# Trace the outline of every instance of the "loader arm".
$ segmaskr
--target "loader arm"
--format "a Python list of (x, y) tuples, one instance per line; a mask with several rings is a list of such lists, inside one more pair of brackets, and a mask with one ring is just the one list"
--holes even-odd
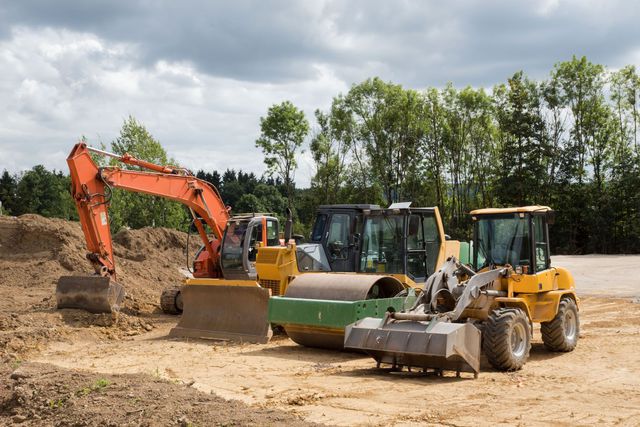
[[(142, 193), (161, 197), (182, 203), (189, 208), (194, 218), (194, 223), (205, 247), (213, 261), (213, 265), (218, 266), (216, 249), (209, 240), (202, 220), (209, 226), (218, 242), (222, 240), (224, 228), (229, 217), (229, 209), (223, 202), (216, 188), (207, 182), (197, 178), (187, 171), (169, 166), (162, 166), (137, 159), (127, 154), (119, 156), (89, 147), (83, 143), (77, 143), (67, 159), (72, 183), (72, 195), (78, 211), (79, 217), (89, 253), (87, 256), (98, 274), (116, 279), (116, 272), (108, 210), (112, 188), (118, 188), (133, 192)], [(138, 166), (149, 170), (132, 171), (113, 166), (99, 168), (90, 156), (91, 151), (113, 157), (123, 163)]]

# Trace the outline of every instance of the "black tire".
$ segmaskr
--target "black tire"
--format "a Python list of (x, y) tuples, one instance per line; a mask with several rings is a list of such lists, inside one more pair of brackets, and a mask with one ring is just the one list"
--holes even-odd
[(531, 331), (528, 317), (521, 309), (515, 308), (500, 308), (493, 311), (484, 325), (483, 338), (483, 349), (486, 356), (491, 365), (499, 370), (506, 371), (513, 371), (521, 369), (528, 359), (531, 346)]
[(580, 325), (577, 306), (575, 302), (572, 298), (565, 297), (560, 300), (557, 314), (552, 321), (541, 323), (541, 334), (545, 347), (551, 351), (558, 352), (569, 352), (574, 350), (577, 345), (580, 329)]
[(162, 311), (166, 314), (172, 314), (174, 315), (181, 314), (183, 310), (182, 298), (181, 293), (179, 287), (174, 286), (169, 288), (164, 289), (161, 295), (160, 304)]

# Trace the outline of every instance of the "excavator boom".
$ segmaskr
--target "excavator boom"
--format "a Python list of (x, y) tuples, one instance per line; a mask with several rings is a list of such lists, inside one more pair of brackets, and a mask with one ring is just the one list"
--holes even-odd
[[(169, 166), (162, 166), (141, 160), (127, 154), (121, 156), (89, 147), (83, 143), (77, 143), (67, 158), (72, 184), (71, 192), (78, 212), (88, 251), (87, 258), (94, 267), (95, 276), (65, 276), (59, 280), (56, 292), (58, 308), (81, 308), (91, 312), (109, 312), (118, 309), (124, 297), (124, 290), (117, 281), (108, 210), (113, 188), (163, 197), (182, 203), (190, 209), (206, 251), (200, 274), (209, 277), (222, 277), (216, 253), (229, 215), (229, 208), (225, 206), (216, 189), (205, 181), (198, 179), (185, 170)], [(116, 166), (98, 167), (91, 157), (90, 151), (116, 158), (123, 163), (147, 169), (138, 171), (122, 169)], [(210, 241), (205, 228), (206, 223), (216, 238)]]

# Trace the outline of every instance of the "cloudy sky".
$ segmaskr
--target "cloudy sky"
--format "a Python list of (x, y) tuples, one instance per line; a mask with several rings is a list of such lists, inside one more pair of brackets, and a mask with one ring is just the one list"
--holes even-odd
[[(67, 171), (64, 159), (79, 136), (84, 135), (95, 145), (112, 141), (128, 114), (140, 120), (178, 162), (193, 169), (223, 170), (229, 167), (263, 173), (261, 153), (253, 144), (259, 132), (259, 119), (272, 104), (288, 99), (311, 115), (316, 108), (328, 108), (333, 96), (374, 75), (414, 88), (440, 87), (450, 81), (460, 88), (467, 85), (490, 87), (522, 69), (534, 78), (546, 78), (554, 63), (581, 54), (614, 70), (627, 64), (640, 65), (640, 1), (568, 1), (369, 1), (247, 1), (55, 0), (0, 0), (0, 168), (15, 172), (40, 164)], [(298, 185), (307, 185), (313, 173), (309, 160), (303, 158), (297, 176)]]

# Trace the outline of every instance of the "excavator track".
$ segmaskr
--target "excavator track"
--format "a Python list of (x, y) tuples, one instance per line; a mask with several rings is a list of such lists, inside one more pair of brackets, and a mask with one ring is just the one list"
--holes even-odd
[(172, 286), (164, 289), (161, 295), (160, 301), (160, 305), (163, 313), (168, 314), (175, 315), (183, 313), (183, 304), (181, 291), (180, 287), (176, 286)]

